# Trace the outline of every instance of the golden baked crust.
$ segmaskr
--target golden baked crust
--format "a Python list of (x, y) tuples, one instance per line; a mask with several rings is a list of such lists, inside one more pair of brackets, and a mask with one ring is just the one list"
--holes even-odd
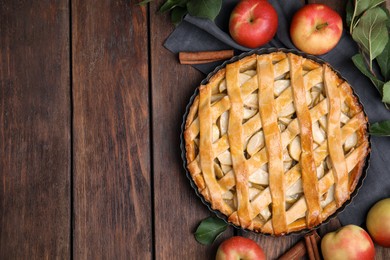
[(321, 64), (296, 54), (279, 51), (268, 54), (254, 54), (227, 65), (212, 76), (207, 84), (199, 86), (199, 93), (193, 101), (186, 119), (184, 137), (188, 170), (201, 195), (209, 202), (212, 208), (227, 216), (228, 221), (240, 227), (258, 232), (276, 235), (281, 235), (295, 231), (312, 228), (323, 222), (347, 201), (355, 189), (362, 172), (369, 149), (367, 130), (367, 119), (358, 100), (348, 83), (341, 78), (326, 64)]

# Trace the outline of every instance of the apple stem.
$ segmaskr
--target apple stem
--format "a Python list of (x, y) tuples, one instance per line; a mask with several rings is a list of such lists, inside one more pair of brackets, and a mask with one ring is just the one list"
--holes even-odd
[(321, 24), (320, 24), (315, 27), (317, 28), (315, 29), (320, 30), (324, 27), (328, 26), (328, 23), (326, 22)]

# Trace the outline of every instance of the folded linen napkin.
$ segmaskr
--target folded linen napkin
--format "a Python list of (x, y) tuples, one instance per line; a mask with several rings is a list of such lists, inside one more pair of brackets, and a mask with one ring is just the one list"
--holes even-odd
[[(184, 20), (172, 33), (167, 39), (164, 46), (175, 54), (181, 51), (208, 51), (228, 49), (234, 49), (236, 54), (251, 50), (234, 42), (228, 32), (228, 23), (230, 14), (238, 0), (225, 0), (220, 13), (214, 21), (192, 17), (187, 15)], [(356, 196), (348, 206), (338, 216), (343, 225), (351, 224), (364, 225), (368, 209), (377, 201), (384, 198), (390, 197), (390, 137), (371, 137), (371, 144), (372, 151), (367, 175), (361, 188)], [(373, 85), (354, 65), (350, 58), (358, 52), (356, 44), (345, 29), (341, 39), (335, 48), (328, 53), (319, 57), (327, 62), (334, 68), (350, 83), (363, 105), (371, 123), (383, 120), (390, 120), (390, 113), (383, 105), (379, 94)], [(279, 24), (277, 33), (273, 40), (263, 47), (271, 47), (295, 49), (289, 37), (289, 24), (293, 15), (302, 5), (300, 0), (281, 1), (275, 0), (269, 0), (278, 13)], [(223, 61), (206, 64), (194, 65), (194, 67), (206, 74), (212, 70)]]

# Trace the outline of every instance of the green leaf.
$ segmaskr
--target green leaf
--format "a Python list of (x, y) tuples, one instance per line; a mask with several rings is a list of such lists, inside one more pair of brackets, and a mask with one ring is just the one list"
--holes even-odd
[(380, 68), (381, 72), (382, 75), (385, 80), (390, 80), (390, 41), (388, 41), (388, 42), (381, 54), (376, 58), (377, 61)]
[[(350, 33), (352, 36), (353, 30), (355, 27), (359, 22), (359, 16), (364, 12), (379, 5), (385, 1), (386, 0), (355, 0), (354, 3), (355, 3), (354, 6), (352, 13), (352, 15), (350, 25)], [(347, 6), (347, 8), (351, 8), (349, 7)], [(346, 22), (348, 23), (347, 19)]]
[(355, 9), (356, 7), (355, 15), (358, 16), (361, 14), (365, 11), (369, 9), (373, 8), (379, 5), (384, 2), (386, 1), (384, 0), (356, 0)]
[(390, 104), (390, 81), (386, 82), (383, 86), (383, 91), (382, 102)]
[(353, 39), (360, 44), (369, 55), (370, 61), (370, 68), (372, 68), (372, 60), (378, 56), (382, 52), (388, 41), (388, 31), (386, 25), (387, 15), (380, 7), (376, 7), (364, 12), (364, 13), (356, 27), (354, 29), (352, 35)]
[(227, 228), (228, 224), (224, 221), (223, 220), (216, 217), (210, 217), (203, 220), (198, 227), (194, 235), (195, 235), (195, 239), (200, 243), (206, 245), (212, 244), (218, 236), (224, 232)]
[(381, 94), (382, 96), (383, 92), (383, 88), (384, 82), (381, 81), (374, 76), (367, 68), (365, 64), (363, 56), (361, 54), (357, 54), (352, 57), (352, 60), (355, 65), (365, 76), (369, 78), (379, 91)]
[(352, 19), (354, 11), (354, 7), (353, 0), (348, 0), (346, 6), (346, 23), (348, 27), (351, 27)]
[(160, 7), (159, 12), (163, 13), (171, 10), (175, 8), (176, 7), (185, 7), (188, 1), (189, 0), (166, 0), (164, 4)]
[(386, 8), (381, 8), (386, 12), (388, 19), (387, 17), (387, 21), (386, 24), (388, 29), (390, 29), (390, 11)]
[(371, 125), (369, 129), (370, 134), (376, 136), (390, 136), (390, 120), (386, 120), (386, 121), (377, 122)]
[(187, 13), (187, 9), (182, 7), (180, 7), (178, 6), (173, 9), (171, 13), (171, 21), (176, 27), (183, 19), (183, 18)]
[(187, 8), (188, 12), (190, 15), (198, 17), (207, 19), (214, 20), (215, 18), (219, 13), (221, 9), (222, 4), (222, 0), (189, 0), (187, 4)]

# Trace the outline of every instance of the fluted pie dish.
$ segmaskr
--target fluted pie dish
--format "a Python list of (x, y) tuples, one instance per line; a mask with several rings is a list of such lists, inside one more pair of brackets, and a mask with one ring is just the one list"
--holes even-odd
[(186, 168), (198, 192), (209, 205), (211, 209), (220, 212), (231, 224), (244, 229), (278, 236), (302, 230), (311, 229), (321, 224), (345, 204), (350, 198), (363, 174), (370, 148), (367, 130), (367, 118), (357, 97), (348, 83), (326, 63), (295, 52), (284, 50), (264, 54), (254, 53), (229, 62), (213, 73), (206, 83), (200, 86), (186, 114), (183, 135)]

